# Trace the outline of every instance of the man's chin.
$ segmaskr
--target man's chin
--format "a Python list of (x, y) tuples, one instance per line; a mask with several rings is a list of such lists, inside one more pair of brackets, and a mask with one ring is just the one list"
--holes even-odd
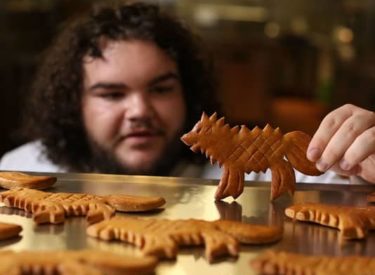
[(155, 168), (162, 162), (164, 161), (164, 155), (165, 155), (164, 151), (160, 149), (156, 151), (156, 148), (145, 150), (147, 149), (139, 150), (132, 150), (128, 148), (128, 150), (117, 151), (114, 156), (116, 160), (120, 165), (128, 170), (133, 174), (149, 174), (154, 173)]
[(137, 175), (153, 175), (155, 172), (155, 167), (157, 167), (157, 162), (159, 161), (153, 160), (154, 161), (149, 160), (147, 161), (120, 161), (121, 166), (125, 168), (125, 170), (128, 174)]
[(89, 166), (93, 167), (93, 171), (104, 173), (137, 175), (147, 175), (164, 176), (169, 175), (170, 171), (174, 168), (177, 162), (181, 148), (179, 143), (172, 142), (166, 145), (164, 149), (158, 148), (161, 150), (155, 150), (155, 146), (152, 150), (132, 150), (129, 148), (117, 148), (118, 150), (113, 154), (109, 151), (101, 149), (99, 145), (94, 142), (91, 142), (92, 154), (91, 165)]

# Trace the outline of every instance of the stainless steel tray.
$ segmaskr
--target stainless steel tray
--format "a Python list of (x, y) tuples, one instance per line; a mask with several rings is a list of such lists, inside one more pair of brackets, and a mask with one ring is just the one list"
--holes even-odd
[[(241, 246), (241, 252), (238, 258), (225, 258), (211, 264), (204, 259), (204, 248), (181, 248), (176, 261), (162, 261), (155, 272), (159, 274), (254, 274), (249, 265), (250, 260), (263, 250), (272, 248), (308, 254), (347, 255), (366, 255), (375, 256), (375, 234), (370, 234), (365, 241), (339, 242), (338, 230), (307, 223), (294, 222), (283, 215), (285, 207), (295, 202), (317, 202), (348, 205), (366, 205), (366, 195), (375, 190), (375, 185), (361, 183), (348, 185), (326, 184), (297, 184), (297, 190), (293, 198), (285, 195), (273, 203), (269, 203), (270, 187), (270, 182), (247, 182), (243, 194), (235, 201), (229, 199), (219, 202), (214, 202), (214, 195), (218, 182), (214, 180), (207, 180), (187, 178), (106, 175), (100, 174), (51, 174), (58, 177), (58, 183), (48, 191), (55, 192), (83, 192), (95, 194), (115, 194), (122, 193), (136, 195), (154, 195), (163, 196), (167, 202), (163, 211), (141, 214), (139, 216), (159, 218), (182, 219), (192, 218), (210, 220), (222, 218), (260, 224), (278, 224), (284, 226), (284, 235), (282, 240), (272, 245)], [(0, 207), (0, 221), (17, 223), (23, 226), (23, 230), (21, 238), (9, 241), (0, 241), (0, 249), (25, 250), (42, 250), (91, 248), (133, 255), (139, 255), (139, 251), (130, 245), (117, 242), (106, 242), (85, 236), (85, 229), (87, 224), (84, 218), (70, 218), (62, 225), (48, 225), (36, 226), (30, 218), (24, 211)]]

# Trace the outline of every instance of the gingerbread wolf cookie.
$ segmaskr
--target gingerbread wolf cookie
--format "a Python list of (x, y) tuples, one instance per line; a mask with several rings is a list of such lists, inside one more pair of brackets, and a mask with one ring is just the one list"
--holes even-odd
[(329, 205), (314, 203), (307, 203), (303, 204), (299, 204), (291, 206), (285, 209), (285, 213), (288, 217), (302, 221), (314, 222), (323, 225), (339, 229), (340, 231), (340, 237), (347, 239), (363, 239), (367, 236), (367, 231), (375, 229), (375, 207), (368, 206), (368, 207), (341, 206), (335, 205)]
[(158, 262), (156, 258), (152, 257), (136, 257), (113, 254), (113, 253), (90, 250), (72, 251), (28, 251), (16, 252), (4, 250), (0, 252), (0, 274), (52, 274), (69, 275), (73, 274), (82, 275), (95, 275), (126, 274), (130, 275), (141, 274), (153, 274)]
[(31, 175), (19, 172), (0, 172), (0, 187), (7, 189), (20, 188), (20, 187), (36, 189), (43, 189), (47, 188), (51, 186), (56, 182), (57, 178), (50, 176), (41, 176)]
[(355, 256), (342, 256), (338, 257), (328, 256), (310, 256), (286, 252), (266, 251), (251, 261), (250, 263), (254, 270), (259, 274), (276, 275), (283, 274), (304, 275), (308, 274), (315, 275), (346, 275), (348, 274), (353, 275), (374, 274), (375, 266), (375, 257)]
[(87, 216), (87, 220), (91, 223), (110, 218), (116, 211), (129, 212), (141, 212), (155, 209), (165, 204), (164, 198), (158, 197), (146, 197), (122, 195), (108, 195), (104, 196), (76, 193), (52, 193), (36, 190), (24, 188), (20, 188), (10, 190), (0, 193), (0, 199), (6, 206), (18, 208), (33, 213), (33, 218), (35, 222), (39, 224), (46, 223), (51, 223), (56, 224), (64, 222), (66, 216)]
[(274, 242), (278, 240), (282, 237), (282, 228), (274, 226), (256, 225), (247, 224), (239, 222), (222, 220), (208, 221), (192, 219), (186, 220), (146, 219), (116, 216), (107, 220), (92, 225), (87, 228), (87, 235), (108, 241), (113, 240), (118, 240), (133, 244), (141, 249), (143, 254), (164, 258), (173, 259), (177, 256), (178, 246), (205, 245), (205, 255), (209, 262), (217, 258), (215, 257), (228, 255), (237, 256), (239, 252), (239, 243), (250, 244), (261, 244)]
[(367, 196), (367, 201), (370, 203), (375, 203), (375, 192), (371, 193), (368, 195)]
[(20, 225), (9, 223), (0, 222), (0, 241), (2, 240), (9, 239), (14, 237), (18, 237), (20, 232), (22, 231), (22, 227)]
[(306, 158), (306, 151), (311, 137), (300, 131), (291, 132), (283, 135), (278, 128), (274, 129), (268, 125), (263, 129), (256, 127), (250, 131), (245, 125), (230, 128), (230, 125), (224, 123), (224, 118), (217, 119), (216, 112), (209, 118), (204, 112), (200, 121), (196, 123), (193, 129), (180, 138), (186, 145), (191, 146), (191, 150), (195, 152), (200, 151), (210, 158), (212, 164), (217, 161), (223, 168), (223, 174), (216, 193), (216, 199), (221, 199), (230, 196), (236, 198), (243, 192), (244, 184), (244, 173), (257, 172), (265, 172), (269, 167), (272, 171), (271, 200), (275, 199), (285, 192), (293, 193), (295, 189), (295, 176), (293, 167), (303, 173), (310, 175), (319, 175), (322, 173), (316, 169), (315, 165)]

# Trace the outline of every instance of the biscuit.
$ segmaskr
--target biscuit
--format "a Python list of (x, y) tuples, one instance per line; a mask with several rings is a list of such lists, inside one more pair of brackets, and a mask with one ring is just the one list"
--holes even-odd
[(0, 193), (0, 199), (6, 206), (18, 208), (33, 213), (33, 219), (37, 224), (48, 223), (58, 224), (64, 222), (66, 216), (86, 216), (89, 223), (95, 222), (109, 218), (114, 215), (115, 211), (132, 212), (140, 212), (153, 210), (165, 204), (164, 198), (158, 197), (146, 197), (122, 195), (109, 195), (103, 196), (78, 193), (53, 193), (24, 188), (17, 188)]
[(375, 258), (362, 256), (342, 256), (338, 257), (330, 256), (311, 256), (293, 253), (278, 251), (271, 251), (271, 250), (262, 253), (250, 262), (250, 264), (255, 271), (259, 274), (275, 275), (284, 274), (303, 275), (307, 274), (316, 275), (355, 275), (372, 274), (375, 269)]
[(0, 241), (2, 240), (9, 239), (14, 237), (18, 237), (20, 232), (22, 231), (22, 227), (20, 225), (8, 223), (0, 222)]
[(208, 221), (194, 219), (184, 220), (150, 219), (145, 219), (130, 217), (122, 217), (116, 216), (112, 218), (92, 225), (87, 228), (87, 235), (98, 238), (106, 241), (117, 240), (132, 244), (140, 248), (143, 254), (153, 256), (160, 258), (174, 259), (177, 254), (179, 246), (205, 245), (205, 257), (211, 262), (217, 257), (226, 255), (237, 256), (239, 252), (239, 243), (250, 244), (261, 244), (274, 242), (282, 238), (282, 228), (274, 226), (256, 225), (247, 224), (239, 222), (222, 220)]
[(156, 258), (152, 257), (136, 257), (120, 255), (107, 252), (92, 250), (70, 251), (25, 251), (17, 252), (2, 250), (0, 253), (0, 274), (55, 274), (68, 275), (72, 274), (83, 275), (93, 275), (126, 274), (153, 274), (158, 262)]
[(322, 173), (306, 157), (307, 146), (312, 138), (305, 133), (300, 131), (291, 132), (283, 135), (279, 128), (273, 129), (269, 124), (263, 129), (256, 127), (250, 130), (244, 125), (231, 128), (229, 125), (224, 123), (224, 118), (217, 119), (216, 112), (209, 118), (204, 112), (200, 121), (196, 123), (193, 129), (181, 137), (181, 140), (195, 152), (200, 151), (210, 158), (212, 164), (218, 162), (223, 168), (223, 173), (216, 193), (215, 198), (219, 200), (229, 196), (236, 198), (243, 192), (244, 184), (244, 173), (257, 172), (255, 173), (264, 172), (270, 167), (272, 173), (271, 194), (271, 200), (275, 199), (286, 192), (293, 194), (295, 189), (295, 174), (293, 168), (295, 168), (301, 172), (310, 175), (319, 175)]
[(375, 229), (375, 207), (368, 206), (368, 207), (343, 206), (339, 205), (330, 205), (314, 203), (305, 203), (291, 206), (286, 208), (285, 211), (286, 216), (301, 221), (314, 222), (323, 225), (339, 229), (340, 231), (340, 237), (347, 239), (363, 239), (367, 236), (367, 231)]
[(50, 176), (44, 176), (30, 175), (25, 173), (17, 172), (0, 172), (0, 187), (7, 189), (20, 188), (44, 189), (45, 189), (51, 186), (56, 182), (57, 178)]
[(371, 193), (367, 196), (367, 201), (371, 203), (375, 203), (375, 192)]

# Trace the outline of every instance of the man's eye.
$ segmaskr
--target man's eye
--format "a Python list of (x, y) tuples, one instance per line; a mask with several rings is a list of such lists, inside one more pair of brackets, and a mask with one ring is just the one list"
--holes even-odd
[(173, 91), (174, 89), (174, 87), (172, 86), (156, 86), (151, 88), (151, 92), (156, 93), (160, 93), (160, 94), (164, 93), (168, 93)]
[(116, 100), (120, 99), (125, 95), (121, 92), (109, 92), (101, 94), (100, 93), (99, 97), (109, 100)]

